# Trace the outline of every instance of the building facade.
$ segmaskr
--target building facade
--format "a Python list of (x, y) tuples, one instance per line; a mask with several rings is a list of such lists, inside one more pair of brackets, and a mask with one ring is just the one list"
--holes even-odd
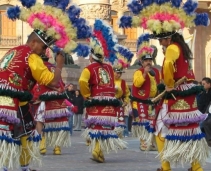
[[(136, 28), (122, 29), (118, 27), (118, 19), (123, 15), (133, 15), (128, 11), (127, 6), (128, 0), (78, 0), (80, 1), (73, 0), (73, 3), (79, 5), (82, 10), (81, 16), (87, 19), (92, 26), (95, 18), (99, 18), (104, 20), (110, 23), (118, 37), (119, 43), (130, 48), (135, 54), (136, 48), (136, 41), (139, 35), (144, 32), (142, 28)], [(192, 30), (186, 29), (182, 32), (184, 36), (187, 40), (190, 36), (194, 37), (189, 42), (192, 47), (194, 57), (193, 64), (194, 71), (196, 75), (196, 80), (201, 80), (205, 76), (211, 77), (211, 37), (211, 26), (207, 27), (198, 27)], [(27, 24), (21, 21), (12, 21), (8, 19), (5, 12), (8, 7), (16, 5), (21, 5), (18, 0), (0, 0), (0, 58), (4, 55), (6, 51), (11, 48), (18, 45), (24, 44), (26, 41), (28, 36), (32, 30)], [(76, 83), (82, 69), (88, 63), (88, 59), (79, 59), (74, 63), (78, 64), (81, 68), (75, 67), (71, 67), (67, 68), (64, 73), (65, 78), (71, 77), (66, 82), (74, 81)], [(198, 12), (208, 12), (211, 19), (211, 0), (199, 0), (199, 5)], [(158, 64), (162, 65), (163, 57), (162, 50), (157, 40), (154, 40), (150, 43), (157, 46), (159, 51), (157, 59)], [(130, 82), (131, 77), (131, 73), (128, 68), (128, 71), (124, 77)], [(74, 70), (74, 76), (68, 75), (69, 70)], [(36, 0), (41, 2), (43, 0)]]

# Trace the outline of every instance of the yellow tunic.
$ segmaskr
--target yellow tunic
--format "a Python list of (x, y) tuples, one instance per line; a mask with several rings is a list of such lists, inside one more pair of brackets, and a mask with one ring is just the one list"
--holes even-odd
[(89, 86), (90, 75), (90, 71), (86, 68), (82, 71), (80, 78), (79, 79), (79, 85), (81, 93), (84, 98), (87, 98), (91, 96), (91, 92)]
[(130, 101), (129, 95), (130, 97), (130, 91), (128, 86), (126, 82), (126, 86), (125, 95), (123, 95), (123, 90), (122, 91), (121, 85), (122, 79), (115, 79), (115, 87), (117, 90), (116, 89), (115, 97), (119, 99), (119, 98), (123, 98), (121, 97), (124, 96), (123, 102), (127, 103), (127, 105)]
[[(54, 77), (54, 73), (50, 72), (46, 66), (44, 65), (43, 61), (39, 56), (35, 54), (31, 54), (28, 59), (29, 66), (31, 70), (33, 78), (41, 85), (47, 85), (52, 81)], [(19, 105), (22, 106), (28, 103), (26, 102), (20, 102)]]
[[(134, 73), (133, 78), (133, 82), (134, 86), (139, 88), (144, 84), (145, 80), (145, 79), (141, 71), (139, 70), (138, 70)], [(156, 82), (155, 77), (153, 77), (148, 73), (150, 80), (150, 91), (149, 98), (155, 97), (155, 96), (157, 92), (157, 86)], [(135, 101), (132, 102), (132, 107), (135, 109), (137, 109), (137, 102)]]
[(162, 78), (164, 83), (167, 87), (172, 88), (174, 87), (175, 80), (174, 79), (174, 74), (175, 70), (174, 65), (175, 61), (179, 58), (180, 50), (177, 45), (171, 45), (167, 47), (165, 56), (165, 60), (163, 66), (163, 78)]

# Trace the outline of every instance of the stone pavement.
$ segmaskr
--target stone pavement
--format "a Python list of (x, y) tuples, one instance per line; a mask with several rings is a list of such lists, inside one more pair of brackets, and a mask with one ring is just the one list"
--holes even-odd
[[(79, 135), (83, 132), (78, 132), (74, 131), (72, 138), (72, 147), (68, 148), (62, 148), (62, 155), (58, 156), (53, 155), (53, 149), (48, 149), (47, 154), (43, 158), (43, 163), (42, 167), (38, 168), (38, 171), (156, 171), (157, 168), (161, 166), (157, 158), (155, 158), (158, 152), (151, 152), (145, 153), (139, 150), (139, 141), (131, 137), (125, 138), (128, 143), (128, 149), (122, 150), (117, 153), (113, 152), (105, 155), (106, 163), (97, 163), (91, 160), (90, 159), (91, 155), (88, 151), (88, 149), (84, 141)], [(185, 165), (184, 167), (180, 166), (171, 170), (175, 171), (187, 171), (189, 166)], [(204, 167), (204, 171), (210, 171), (211, 165), (211, 157), (207, 163)]]

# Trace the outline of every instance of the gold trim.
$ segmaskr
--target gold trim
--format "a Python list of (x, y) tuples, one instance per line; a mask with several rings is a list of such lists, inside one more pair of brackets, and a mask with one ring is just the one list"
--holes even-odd
[(110, 113), (115, 114), (115, 112), (114, 108), (110, 106), (106, 106), (104, 109), (103, 108), (101, 112), (104, 113)]
[(0, 106), (4, 106), (15, 107), (15, 104), (13, 98), (5, 96), (0, 96)]
[(179, 100), (171, 106), (171, 110), (185, 110), (190, 109), (190, 105), (183, 99), (181, 99)]

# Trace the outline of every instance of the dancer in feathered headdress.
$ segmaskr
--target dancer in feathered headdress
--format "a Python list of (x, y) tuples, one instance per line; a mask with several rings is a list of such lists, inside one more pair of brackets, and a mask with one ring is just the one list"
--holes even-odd
[(155, 150), (155, 146), (153, 143), (153, 134), (155, 130), (154, 125), (155, 127), (156, 109), (157, 105), (150, 103), (150, 99), (156, 96), (157, 90), (156, 86), (160, 81), (160, 75), (158, 70), (152, 66), (153, 57), (152, 56), (154, 49), (149, 45), (150, 35), (148, 34), (143, 34), (138, 38), (137, 47), (137, 57), (140, 62), (141, 67), (134, 73), (133, 79), (133, 83), (131, 96), (133, 112), (134, 116), (134, 121), (132, 125), (132, 133), (134, 137), (140, 138), (140, 149), (145, 151), (146, 150)]
[(197, 107), (196, 98), (196, 94), (201, 91), (192, 83), (195, 78), (193, 73), (190, 60), (192, 60), (192, 54), (182, 35), (180, 35), (177, 31), (186, 27), (192, 27), (200, 25), (208, 26), (210, 21), (207, 13), (197, 14), (195, 11), (197, 7), (198, 3), (196, 0), (187, 0), (183, 5), (181, 0), (157, 0), (153, 1), (149, 0), (145, 1), (132, 0), (128, 5), (132, 12), (138, 16), (130, 17), (122, 17), (120, 25), (124, 27), (131, 26), (140, 26), (153, 32), (152, 37), (158, 39), (160, 43), (164, 48), (165, 52), (165, 56), (162, 68), (162, 77), (164, 84), (163, 90), (166, 91), (153, 100), (154, 102), (158, 99), (164, 97), (164, 102), (157, 118), (156, 125), (156, 140), (162, 163), (162, 168), (157, 170), (166, 170), (171, 171), (170, 163), (186, 162), (191, 164), (191, 171), (203, 171), (201, 164), (205, 163), (209, 153), (208, 146), (205, 139), (205, 135), (200, 131), (199, 122), (203, 121), (207, 116), (200, 113)]
[(69, 3), (69, 0), (62, 0), (58, 1), (49, 0), (45, 0), (43, 5), (35, 1), (37, 0), (20, 0), (23, 6), (23, 7), (16, 6), (14, 7), (10, 7), (7, 11), (8, 17), (13, 20), (19, 19), (28, 23), (34, 30), (29, 36), (26, 44), (10, 49), (0, 61), (0, 79), (4, 81), (0, 83), (0, 95), (1, 101), (0, 106), (1, 110), (0, 123), (0, 149), (4, 149), (6, 145), (8, 149), (3, 151), (0, 150), (0, 167), (6, 167), (3, 169), (18, 167), (20, 162), (21, 170), (28, 171), (29, 163), (34, 160), (40, 162), (39, 143), (41, 136), (34, 130), (33, 119), (29, 111), (29, 104), (26, 102), (31, 100), (32, 96), (30, 92), (36, 81), (37, 82), (42, 85), (53, 87), (56, 87), (61, 77), (61, 71), (64, 63), (64, 59), (61, 52), (57, 53), (55, 72), (53, 73), (44, 65), (40, 56), (45, 53), (46, 48), (53, 45), (65, 52), (75, 52), (79, 53), (79, 56), (87, 56), (88, 49), (87, 45), (85, 48), (73, 41), (78, 38), (86, 38), (91, 35), (90, 28), (86, 25), (85, 20), (79, 17), (77, 8), (73, 6), (65, 10)]
[(121, 78), (122, 74), (122, 73), (126, 72), (123, 70), (129, 67), (132, 60), (133, 54), (129, 49), (125, 47), (118, 44), (116, 46), (115, 44), (116, 54), (115, 52), (116, 58), (114, 61), (110, 61), (111, 64), (113, 68), (114, 72), (115, 89), (116, 91), (114, 96), (122, 102), (122, 106), (119, 107), (117, 111), (118, 126), (115, 127), (115, 131), (116, 131), (119, 137), (126, 136), (128, 136), (128, 128), (126, 124), (124, 123), (128, 121), (128, 113), (125, 113), (125, 110), (124, 110), (127, 105), (130, 105), (130, 101), (129, 97), (130, 95), (130, 91), (128, 86), (125, 80)]
[(86, 106), (87, 118), (85, 121), (87, 128), (84, 132), (83, 135), (84, 138), (89, 141), (90, 151), (92, 152), (93, 160), (100, 162), (104, 162), (104, 154), (114, 150), (122, 149), (126, 147), (125, 142), (120, 139), (117, 135), (114, 130), (114, 126), (116, 125), (116, 110), (121, 104), (119, 100), (115, 98), (115, 89), (113, 69), (112, 69), (111, 65), (104, 63), (103, 60), (108, 58), (112, 61), (116, 59), (114, 47), (117, 41), (113, 34), (112, 28), (102, 20), (97, 19), (94, 24), (93, 35), (90, 39), (90, 44), (91, 52), (89, 57), (91, 64), (86, 67), (83, 71), (79, 79), (80, 91), (84, 98), (86, 98), (85, 105)]
[[(54, 147), (54, 155), (61, 155), (61, 147), (71, 147), (70, 134), (70, 127), (68, 122), (68, 118), (73, 115), (73, 111), (75, 108), (71, 103), (67, 103), (68, 96), (65, 91), (64, 84), (61, 78), (59, 82), (54, 88), (48, 86), (42, 85), (38, 83), (34, 86), (32, 93), (33, 93), (33, 99), (34, 103), (30, 105), (33, 110), (34, 116), (36, 123), (36, 129), (40, 135), (42, 133), (42, 140), (40, 144), (40, 153), (45, 155), (46, 151), (46, 147)], [(48, 48), (46, 51), (46, 55), (42, 56), (44, 63), (50, 71), (55, 72), (55, 66), (49, 62), (48, 63), (49, 59), (53, 57), (52, 51)]]

